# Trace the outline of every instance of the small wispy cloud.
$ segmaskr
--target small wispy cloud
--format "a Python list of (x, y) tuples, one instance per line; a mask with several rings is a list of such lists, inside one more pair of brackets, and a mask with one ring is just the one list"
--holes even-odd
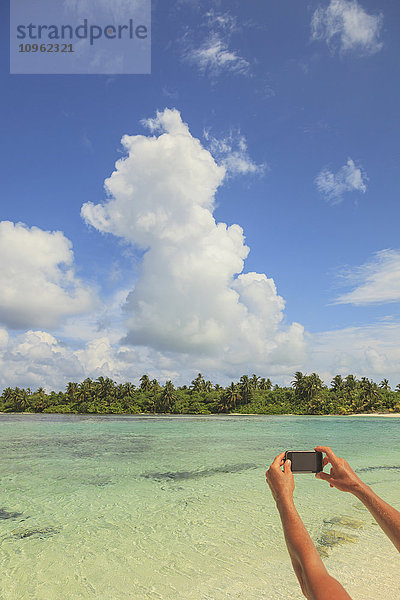
[(315, 179), (315, 183), (319, 192), (329, 201), (333, 204), (337, 204), (342, 202), (344, 194), (350, 192), (358, 192), (365, 193), (367, 188), (366, 182), (368, 181), (368, 177), (360, 166), (356, 166), (353, 160), (349, 158), (346, 164), (340, 168), (338, 172), (334, 173), (326, 168), (321, 170)]
[(162, 89), (162, 93), (165, 97), (176, 100), (179, 96), (179, 92), (175, 89), (169, 88), (166, 86), (165, 85)]
[(311, 36), (313, 40), (325, 41), (332, 52), (338, 50), (342, 53), (357, 52), (362, 55), (370, 55), (379, 52), (384, 44), (380, 40), (383, 19), (382, 12), (376, 15), (368, 14), (357, 0), (331, 0), (327, 7), (319, 6), (313, 14), (311, 22)]
[(219, 164), (224, 166), (228, 175), (234, 176), (235, 175), (260, 174), (264, 173), (266, 168), (266, 164), (256, 164), (249, 155), (246, 138), (239, 131), (235, 133), (231, 131), (229, 135), (223, 138), (217, 138), (211, 135), (209, 131), (205, 130), (203, 134), (204, 138), (207, 142), (207, 147)]
[(231, 34), (239, 30), (237, 23), (237, 19), (233, 15), (228, 12), (222, 13), (218, 13), (213, 9), (212, 9), (206, 13), (205, 16), (208, 22), (208, 27), (218, 28), (230, 34)]
[(210, 10), (204, 15), (205, 19), (203, 25), (203, 29), (207, 31), (206, 37), (201, 40), (194, 41), (191, 34), (187, 33), (184, 37), (182, 59), (186, 62), (195, 66), (201, 74), (216, 77), (224, 72), (239, 75), (248, 75), (250, 71), (250, 62), (240, 55), (239, 51), (231, 48), (231, 38), (233, 34), (240, 31), (236, 18), (228, 12), (220, 13)]
[(86, 132), (85, 132), (82, 137), (81, 140), (82, 145), (87, 151), (92, 152), (94, 151), (93, 143), (89, 137)]
[(364, 305), (400, 302), (400, 250), (384, 249), (375, 254), (373, 260), (362, 265), (342, 272), (341, 276), (347, 281), (355, 286), (353, 290), (338, 297), (333, 304), (343, 304)]
[(250, 64), (247, 60), (240, 56), (236, 51), (229, 49), (228, 44), (224, 41), (216, 34), (207, 39), (201, 47), (188, 50), (185, 57), (187, 61), (197, 66), (199, 71), (203, 74), (209, 74), (216, 77), (224, 71), (230, 72), (236, 74), (247, 74), (249, 70)]

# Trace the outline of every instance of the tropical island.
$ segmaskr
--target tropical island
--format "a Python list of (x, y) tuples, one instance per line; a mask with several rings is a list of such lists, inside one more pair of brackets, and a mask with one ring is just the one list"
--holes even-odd
[(28, 388), (6, 387), (0, 397), (0, 412), (118, 414), (153, 414), (158, 413), (181, 414), (214, 414), (218, 413), (326, 415), (333, 414), (343, 415), (367, 413), (400, 413), (400, 383), (393, 391), (385, 378), (378, 384), (365, 377), (358, 379), (351, 374), (346, 377), (335, 375), (329, 387), (325, 385), (317, 373), (307, 375), (297, 371), (289, 388), (273, 384), (269, 378), (243, 375), (238, 382), (223, 387), (206, 380), (200, 372), (189, 386), (183, 385), (176, 388), (170, 379), (163, 385), (146, 375), (141, 376), (139, 387), (129, 382), (118, 384), (110, 378), (101, 376), (94, 380), (87, 378), (80, 383), (68, 382), (65, 391), (47, 393), (41, 386), (35, 392)]

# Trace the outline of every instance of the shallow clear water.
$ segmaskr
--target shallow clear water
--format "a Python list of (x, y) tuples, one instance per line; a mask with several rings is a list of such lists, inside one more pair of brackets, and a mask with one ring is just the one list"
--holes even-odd
[[(164, 600), (281, 599), (302, 599), (286, 550), (276, 509), (265, 481), (264, 471), (278, 452), (285, 449), (311, 450), (316, 444), (331, 445), (338, 455), (344, 456), (375, 491), (393, 505), (400, 506), (400, 419), (381, 418), (253, 416), (179, 416), (175, 417), (32, 415), (0, 415), (0, 600), (85, 600), (160, 599)], [(295, 496), (298, 510), (324, 557), (328, 570), (343, 583), (354, 599), (399, 598), (400, 578), (398, 553), (355, 497), (338, 491), (309, 475), (297, 475)]]

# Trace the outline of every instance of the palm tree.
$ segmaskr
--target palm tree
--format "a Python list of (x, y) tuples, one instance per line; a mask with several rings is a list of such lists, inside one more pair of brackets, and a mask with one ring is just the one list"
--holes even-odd
[(110, 378), (107, 377), (105, 380), (104, 387), (105, 397), (107, 402), (111, 403), (114, 398), (115, 398), (116, 392), (116, 385), (114, 381)]
[(244, 404), (246, 404), (250, 402), (252, 389), (250, 380), (248, 376), (247, 375), (243, 375), (240, 379), (240, 393)]
[(141, 390), (146, 392), (151, 390), (151, 383), (149, 378), (147, 375), (143, 375), (140, 379), (141, 385), (140, 383), (140, 388)]
[(386, 391), (391, 391), (391, 387), (390, 387), (388, 379), (384, 379), (380, 382), (379, 387), (382, 389)]
[(193, 391), (198, 392), (202, 391), (204, 389), (205, 381), (203, 375), (199, 372), (197, 376), (193, 381), (192, 379), (191, 385), (190, 387)]
[(78, 385), (78, 390), (77, 399), (79, 403), (88, 402), (91, 400), (92, 396), (93, 386), (93, 382), (90, 378), (86, 378), (85, 380)]
[(252, 389), (257, 390), (259, 386), (259, 377), (255, 374), (253, 374), (250, 380), (250, 382)]
[(167, 380), (165, 384), (162, 394), (162, 402), (163, 412), (170, 412), (172, 405), (175, 400), (175, 393), (174, 395), (175, 390), (174, 386), (171, 380)]
[(29, 406), (29, 398), (28, 391), (23, 388), (22, 389), (16, 388), (18, 391), (16, 399), (17, 406), (19, 411), (24, 413)]
[(122, 390), (117, 390), (115, 386), (115, 382), (111, 379), (100, 376), (93, 384), (94, 389), (96, 397), (100, 399), (103, 403), (110, 404), (115, 397), (116, 393), (120, 394)]
[(303, 381), (305, 376), (304, 376), (302, 372), (298, 371), (294, 374), (294, 378), (291, 384), (294, 389), (296, 394), (300, 397), (301, 397), (303, 389)]
[(228, 400), (225, 394), (223, 394), (220, 398), (218, 404), (218, 412), (221, 412), (228, 413), (230, 409), (230, 405)]
[(205, 392), (211, 392), (213, 387), (211, 381), (207, 380), (204, 384), (203, 389)]
[(156, 378), (151, 381), (151, 390), (153, 393), (157, 393), (159, 392), (161, 388)]
[(331, 389), (336, 393), (343, 391), (344, 386), (344, 382), (342, 376), (340, 375), (336, 375), (332, 380), (331, 385)]
[(113, 389), (112, 396), (108, 395), (107, 394), (106, 398), (107, 401), (110, 405), (113, 399), (122, 400), (125, 396), (125, 385), (123, 384), (119, 384), (119, 385), (115, 387), (113, 385)]
[(272, 383), (270, 379), (261, 378), (260, 382), (259, 383), (259, 389), (262, 390), (271, 390), (272, 386)]
[(317, 392), (321, 390), (323, 386), (322, 381), (316, 372), (310, 375), (305, 377), (305, 383), (304, 388), (307, 399), (309, 401), (316, 396)]
[(74, 382), (68, 382), (67, 386), (66, 387), (66, 392), (68, 399), (71, 403), (75, 402), (76, 399), (78, 395), (78, 384)]
[(237, 404), (241, 397), (240, 393), (237, 386), (234, 382), (231, 382), (230, 386), (227, 387), (224, 394), (223, 393), (224, 399), (224, 405), (227, 410), (225, 411), (227, 412), (233, 408), (235, 408)]
[(135, 389), (135, 385), (133, 383), (127, 382), (124, 385), (124, 396), (131, 398), (133, 397)]
[(374, 410), (376, 401), (379, 397), (378, 389), (376, 383), (375, 383), (364, 376), (361, 381), (361, 385), (362, 391), (361, 395), (363, 400), (362, 410)]
[(16, 390), (13, 389), (9, 387), (8, 387), (3, 390), (2, 399), (3, 397), (4, 401), (8, 408), (13, 408), (16, 404), (17, 395)]
[(232, 383), (226, 388), (224, 392), (220, 397), (218, 403), (218, 411), (221, 412), (227, 413), (234, 408), (235, 408), (241, 397), (238, 387), (234, 382), (230, 382)]
[(44, 409), (47, 408), (48, 404), (48, 398), (45, 391), (43, 387), (39, 387), (36, 391), (34, 395), (35, 399), (35, 408), (36, 412), (43, 412)]
[(345, 379), (345, 385), (346, 391), (350, 392), (354, 391), (357, 386), (357, 381), (353, 374), (349, 374)]

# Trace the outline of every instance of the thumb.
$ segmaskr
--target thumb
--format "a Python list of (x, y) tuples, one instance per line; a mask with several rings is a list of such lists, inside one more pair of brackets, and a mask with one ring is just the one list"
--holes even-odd
[(316, 478), (324, 480), (330, 483), (332, 479), (332, 476), (322, 471), (315, 474), (315, 476)]
[(291, 462), (290, 460), (286, 460), (284, 464), (284, 473), (290, 473), (291, 471)]

